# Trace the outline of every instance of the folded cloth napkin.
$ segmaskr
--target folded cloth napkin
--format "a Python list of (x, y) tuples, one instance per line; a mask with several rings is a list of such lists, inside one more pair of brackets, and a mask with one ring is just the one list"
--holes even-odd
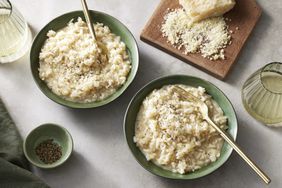
[(23, 142), (21, 137), (14, 123), (6, 109), (0, 97), (0, 187), (3, 188), (50, 188), (45, 183), (36, 176), (29, 171), (30, 170), (28, 161), (25, 158), (23, 152), (23, 148), (22, 146)]

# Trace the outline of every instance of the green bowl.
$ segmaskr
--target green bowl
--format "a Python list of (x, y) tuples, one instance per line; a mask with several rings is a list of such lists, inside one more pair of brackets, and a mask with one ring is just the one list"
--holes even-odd
[(146, 160), (145, 156), (143, 154), (136, 145), (133, 140), (135, 133), (135, 123), (137, 114), (142, 103), (146, 96), (151, 93), (154, 89), (158, 89), (165, 85), (174, 84), (182, 84), (194, 87), (200, 86), (205, 88), (208, 94), (212, 96), (215, 101), (217, 102), (224, 112), (224, 113), (228, 118), (228, 132), (235, 140), (237, 133), (237, 120), (235, 112), (228, 98), (224, 95), (222, 91), (215, 86), (209, 82), (196, 77), (189, 76), (183, 75), (173, 75), (164, 77), (154, 80), (145, 86), (139, 91), (137, 93), (131, 101), (128, 107), (125, 115), (124, 124), (124, 132), (127, 143), (133, 155), (140, 165), (147, 170), (152, 173), (159, 176), (171, 179), (195, 179), (209, 174), (217, 169), (227, 161), (232, 152), (232, 148), (225, 142), (223, 146), (221, 151), (221, 155), (218, 160), (200, 169), (190, 173), (184, 174), (179, 174), (171, 172), (172, 171), (165, 170), (151, 162)]
[(90, 10), (90, 14), (94, 23), (97, 22), (103, 23), (109, 27), (113, 33), (121, 37), (122, 41), (126, 44), (129, 55), (131, 60), (132, 68), (128, 76), (126, 83), (121, 87), (112, 95), (105, 99), (101, 101), (86, 103), (73, 102), (65, 99), (53, 93), (47, 86), (39, 77), (39, 70), (38, 72), (39, 64), (39, 54), (43, 45), (47, 38), (47, 32), (50, 30), (54, 30), (56, 31), (66, 27), (68, 22), (72, 19), (76, 19), (80, 16), (84, 20), (84, 16), (82, 11), (76, 11), (67, 13), (56, 18), (47, 24), (37, 35), (34, 40), (31, 48), (30, 55), (31, 71), (34, 79), (37, 85), (40, 89), (47, 97), (56, 102), (62, 105), (73, 108), (93, 108), (101, 106), (107, 104), (111, 102), (120, 96), (132, 82), (137, 72), (139, 63), (139, 56), (138, 47), (136, 41), (131, 33), (120, 21), (113, 17), (107, 14), (101, 12)]
[[(71, 136), (69, 132), (64, 128), (60, 126), (53, 124), (44, 124), (40, 126), (31, 131), (25, 140), (23, 145), (24, 153), (29, 162), (38, 167), (47, 169), (54, 168), (61, 165), (70, 157), (73, 150), (73, 141)], [(62, 150), (62, 157), (57, 161), (51, 164), (47, 164), (43, 163), (35, 153), (35, 149), (39, 144), (48, 139), (53, 139), (55, 143), (56, 143), (61, 146)]]

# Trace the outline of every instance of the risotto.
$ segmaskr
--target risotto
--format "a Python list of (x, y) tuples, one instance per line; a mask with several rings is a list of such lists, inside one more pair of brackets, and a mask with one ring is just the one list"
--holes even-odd
[(90, 34), (86, 23), (80, 17), (75, 23), (72, 19), (66, 27), (56, 32), (51, 29), (46, 36), (48, 37), (41, 51), (39, 58), (39, 75), (40, 77), (54, 93), (70, 101), (83, 102), (83, 103), (103, 100), (111, 95), (126, 82), (127, 77), (131, 69), (131, 65), (125, 43), (121, 41), (121, 38), (110, 31), (109, 27), (104, 25), (101, 23), (94, 24), (95, 34), (96, 32), (97, 44), (92, 38)]
[[(163, 168), (173, 172), (182, 174), (197, 170), (217, 160), (220, 156), (221, 149), (224, 142), (223, 138), (205, 121), (197, 105), (191, 102), (184, 100), (179, 93), (175, 92), (174, 85), (168, 85), (154, 91), (146, 97), (141, 106), (136, 120), (134, 141), (148, 160)], [(227, 119), (224, 115), (222, 110), (216, 102), (211, 97), (211, 96), (205, 93), (205, 89), (201, 87), (197, 88), (181, 85), (177, 85), (199, 98), (206, 103), (209, 109), (211, 119), (223, 129), (227, 129)]]

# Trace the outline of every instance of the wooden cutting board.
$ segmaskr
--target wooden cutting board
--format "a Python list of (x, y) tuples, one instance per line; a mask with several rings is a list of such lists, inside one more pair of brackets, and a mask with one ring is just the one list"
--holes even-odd
[[(162, 32), (160, 30), (161, 26), (164, 21), (164, 17), (168, 11), (168, 8), (173, 9), (181, 7), (178, 2), (178, 0), (162, 0), (145, 27), (142, 32), (140, 36), (141, 40), (166, 52), (176, 57), (201, 69), (213, 75), (220, 79), (224, 79), (227, 75), (231, 68), (234, 64), (247, 39), (250, 35), (258, 20), (262, 12), (261, 8), (258, 5), (255, 0), (236, 0), (237, 3), (233, 9), (229, 12), (223, 16), (232, 20), (230, 21), (226, 21), (229, 26), (230, 30), (235, 31), (232, 35), (232, 44), (227, 47), (225, 51), (226, 60), (222, 60), (212, 61), (204, 58), (199, 54), (190, 54), (186, 55), (182, 52), (185, 50), (178, 50), (168, 43), (166, 38), (162, 36)], [(240, 30), (235, 30), (237, 26)]]

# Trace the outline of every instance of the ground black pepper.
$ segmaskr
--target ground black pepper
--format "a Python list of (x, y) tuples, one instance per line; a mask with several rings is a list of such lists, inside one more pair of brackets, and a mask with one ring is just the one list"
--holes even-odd
[(61, 146), (56, 143), (55, 143), (53, 139), (49, 139), (40, 143), (35, 149), (36, 154), (39, 158), (40, 160), (46, 164), (51, 164), (59, 160), (62, 156), (62, 150)]

